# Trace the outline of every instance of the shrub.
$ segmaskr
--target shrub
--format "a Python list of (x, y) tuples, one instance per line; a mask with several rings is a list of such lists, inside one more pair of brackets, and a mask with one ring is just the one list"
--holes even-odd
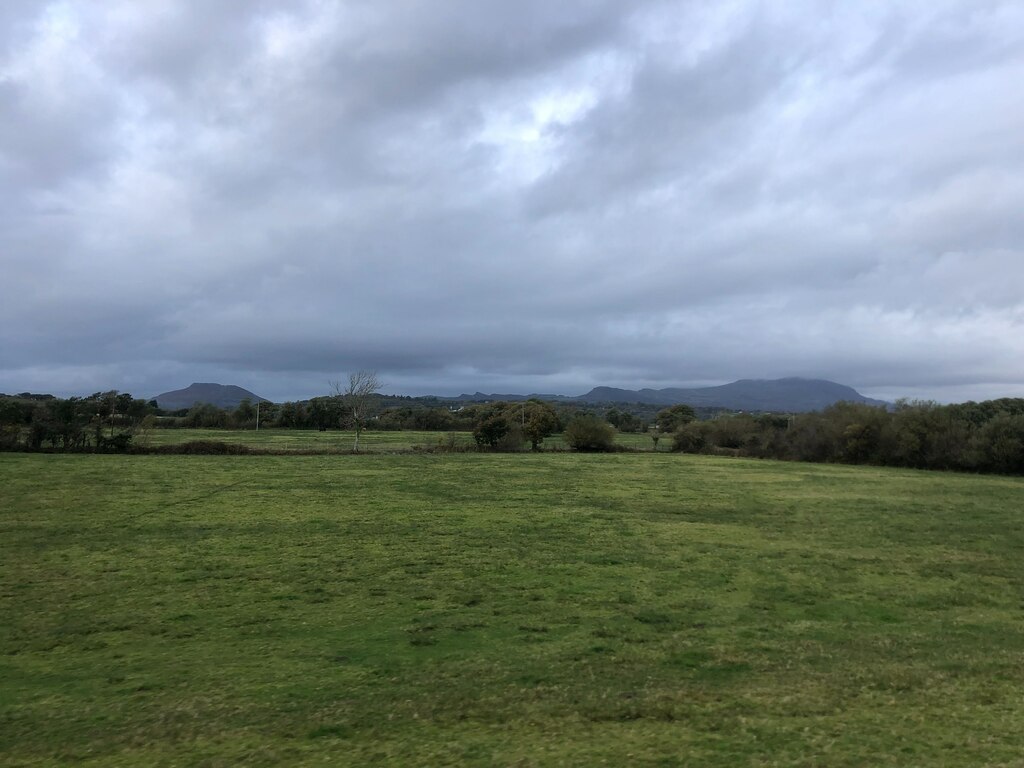
[(574, 451), (610, 451), (614, 449), (614, 429), (605, 421), (595, 416), (589, 415), (576, 416), (566, 427), (563, 436), (565, 441)]
[(210, 404), (197, 404), (190, 409), (184, 420), (184, 426), (196, 428), (228, 428), (233, 426), (230, 414), (222, 409)]
[(195, 455), (248, 455), (260, 452), (245, 445), (228, 443), (220, 441), (206, 440), (197, 440), (174, 445), (161, 446), (149, 452), (160, 453)]
[(673, 435), (673, 450), (686, 453), (700, 453), (705, 447), (706, 443), (705, 428), (701, 423), (696, 422), (692, 422), (679, 427)]
[(447, 433), (435, 441), (424, 444), (423, 450), (432, 452), (453, 453), (462, 453), (472, 449), (473, 446), (460, 439), (459, 433), (451, 431)]
[(123, 453), (128, 451), (131, 447), (133, 436), (129, 433), (123, 432), (107, 437), (100, 437), (97, 442), (97, 450), (103, 452), (108, 452)]
[(971, 443), (970, 456), (974, 465), (984, 471), (1012, 474), (1024, 474), (1024, 416), (1012, 416), (1000, 414), (988, 422), (978, 431)]
[(505, 434), (493, 445), (497, 450), (508, 452), (518, 452), (524, 449), (525, 438), (522, 430), (519, 425), (511, 424)]
[(0, 425), (0, 450), (16, 450), (20, 445), (20, 438), (21, 428), (16, 425)]

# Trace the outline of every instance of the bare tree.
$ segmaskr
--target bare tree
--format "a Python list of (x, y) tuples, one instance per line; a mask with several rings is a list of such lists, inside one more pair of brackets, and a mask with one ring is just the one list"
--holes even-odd
[(382, 385), (375, 371), (360, 371), (350, 374), (347, 386), (343, 386), (342, 382), (329, 382), (336, 396), (340, 398), (345, 409), (351, 420), (355, 433), (354, 452), (358, 452), (360, 436), (365, 424), (373, 395), (381, 389)]

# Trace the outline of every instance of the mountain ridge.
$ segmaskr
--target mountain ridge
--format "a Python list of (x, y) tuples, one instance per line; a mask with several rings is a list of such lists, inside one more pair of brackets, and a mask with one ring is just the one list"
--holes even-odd
[[(695, 407), (741, 411), (780, 412), (802, 412), (817, 411), (841, 401), (884, 407), (890, 403), (862, 395), (851, 387), (830, 380), (790, 377), (778, 379), (743, 379), (717, 386), (688, 388), (680, 387), (629, 389), (598, 385), (582, 395), (487, 393), (462, 394), (457, 397), (422, 396), (428, 399), (451, 402), (521, 401), (535, 398), (554, 402), (588, 404), (642, 404), (662, 407), (682, 403)], [(164, 410), (177, 410), (191, 407), (197, 403), (210, 403), (220, 408), (235, 409), (244, 398), (254, 402), (272, 402), (238, 386), (212, 383), (193, 383), (188, 387), (163, 393), (153, 398)]]
[(844, 401), (883, 407), (890, 403), (862, 395), (851, 387), (828, 380), (789, 377), (778, 379), (742, 379), (718, 386), (693, 388), (671, 387), (660, 389), (647, 388), (634, 390), (605, 386), (595, 387), (585, 394), (577, 396), (527, 395), (488, 395), (478, 392), (474, 395), (463, 394), (459, 397), (445, 399), (470, 401), (493, 400), (523, 400), (533, 398), (549, 400), (586, 403), (639, 403), (665, 406), (683, 403), (696, 407), (718, 407), (732, 410), (802, 412), (821, 410), (837, 402)]

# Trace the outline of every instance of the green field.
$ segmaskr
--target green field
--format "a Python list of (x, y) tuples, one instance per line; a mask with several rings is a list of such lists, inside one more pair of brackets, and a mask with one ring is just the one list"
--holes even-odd
[[(144, 436), (137, 436), (135, 443), (144, 446), (174, 445), (191, 441), (208, 440), (245, 445), (256, 448), (287, 451), (326, 451), (349, 452), (353, 449), (354, 433), (350, 431), (332, 430), (328, 431), (280, 429), (242, 430), (188, 428), (184, 429), (154, 429)], [(394, 451), (408, 451), (417, 448), (432, 448), (449, 439), (449, 433), (425, 431), (371, 431), (364, 431), (360, 438), (360, 451), (375, 453)], [(470, 432), (453, 433), (456, 444), (468, 446), (475, 445)], [(557, 445), (562, 445), (561, 439), (552, 439)]]
[[(354, 433), (350, 431), (331, 430), (327, 431), (282, 429), (240, 430), (190, 428), (186, 429), (154, 429), (144, 436), (137, 436), (135, 443), (144, 446), (172, 445), (197, 440), (211, 440), (275, 450), (292, 451), (328, 451), (347, 452), (352, 450)], [(433, 448), (450, 440), (461, 446), (475, 446), (471, 432), (401, 431), (381, 431), (367, 430), (360, 436), (360, 451), (374, 453)], [(617, 433), (615, 443), (634, 450), (653, 450), (653, 444), (649, 434)], [(542, 446), (545, 450), (568, 450), (560, 435), (553, 435), (545, 440)], [(671, 444), (671, 437), (663, 437), (659, 443), (659, 451), (668, 451)]]
[(210, 457), (0, 454), (0, 763), (7, 765), (421, 765), (1020, 766), (1024, 756), (1024, 479), (642, 453), (602, 454), (440, 454)]

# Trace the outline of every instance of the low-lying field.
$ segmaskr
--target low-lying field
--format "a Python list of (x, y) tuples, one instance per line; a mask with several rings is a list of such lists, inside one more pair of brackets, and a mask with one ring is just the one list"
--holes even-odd
[[(136, 437), (135, 444), (143, 446), (174, 445), (197, 440), (211, 440), (266, 449), (288, 451), (324, 451), (347, 452), (353, 449), (354, 433), (350, 431), (332, 430), (328, 431), (284, 429), (239, 430), (190, 428), (186, 429), (155, 429)], [(475, 445), (471, 432), (404, 431), (381, 431), (367, 430), (360, 437), (361, 452), (375, 453), (435, 448), (440, 445), (471, 447)], [(633, 450), (650, 450), (654, 448), (649, 434), (617, 433), (616, 443)], [(568, 450), (560, 434), (545, 439), (542, 447), (546, 449)], [(668, 451), (672, 442), (669, 435), (659, 441), (659, 450)]]
[(457, 764), (482, 765), (1019, 765), (1024, 751), (1024, 483), (1022, 479), (650, 454), (548, 454), (203, 457), (0, 454), (0, 763), (16, 765)]
[[(217, 441), (259, 448), (288, 451), (325, 451), (348, 452), (353, 449), (354, 433), (350, 431), (332, 430), (321, 432), (313, 430), (279, 429), (244, 430), (187, 428), (189, 429), (156, 429), (136, 437), (135, 444), (157, 446), (172, 445), (193, 441)], [(424, 431), (364, 431), (360, 438), (360, 451), (368, 452), (408, 451), (417, 448), (433, 447), (452, 438), (458, 445), (473, 445), (472, 434), (467, 432), (451, 433)]]

